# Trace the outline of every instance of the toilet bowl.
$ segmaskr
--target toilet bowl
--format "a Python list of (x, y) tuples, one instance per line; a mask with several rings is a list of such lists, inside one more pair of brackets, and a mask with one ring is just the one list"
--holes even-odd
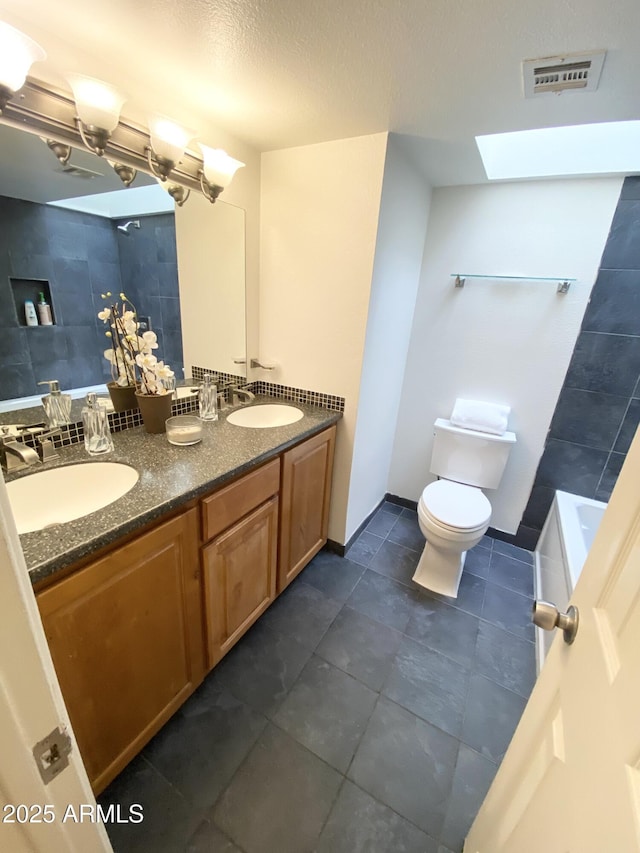
[(442, 479), (428, 485), (423, 491), (418, 504), (418, 519), (420, 528), (427, 542), (413, 577), (415, 582), (439, 594), (456, 598), (467, 551), (475, 546), (482, 538), (488, 528), (491, 515), (491, 504), (479, 487)]

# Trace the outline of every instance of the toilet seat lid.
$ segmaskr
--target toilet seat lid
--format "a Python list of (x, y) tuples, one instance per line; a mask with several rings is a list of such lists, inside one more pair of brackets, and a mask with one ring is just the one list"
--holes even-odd
[(446, 527), (464, 530), (476, 529), (489, 522), (491, 514), (491, 505), (488, 499), (478, 488), (442, 479), (428, 485), (424, 490), (421, 498), (425, 508), (432, 517)]

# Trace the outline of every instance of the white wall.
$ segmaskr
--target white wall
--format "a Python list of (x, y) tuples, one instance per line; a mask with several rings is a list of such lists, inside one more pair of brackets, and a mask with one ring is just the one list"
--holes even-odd
[[(226, 321), (217, 310), (212, 295), (211, 284), (220, 273), (220, 264), (212, 234), (220, 234), (217, 223), (220, 212), (220, 202), (244, 210), (244, 225), (238, 225), (237, 219), (242, 213), (236, 210), (238, 217), (233, 217), (231, 228), (244, 228), (244, 256), (241, 252), (235, 257), (246, 266), (240, 271), (235, 264), (233, 276), (245, 276), (247, 352), (252, 352), (258, 348), (259, 282), (259, 233), (260, 155), (255, 151), (238, 143), (226, 149), (247, 164), (238, 171), (217, 202), (212, 205), (201, 194), (193, 192), (183, 207), (175, 207), (175, 214), (179, 281), (185, 366), (197, 364), (222, 370), (215, 361), (220, 358), (212, 341)], [(235, 366), (227, 372), (242, 373), (242, 369)]]
[(395, 137), (391, 134), (387, 148), (364, 352), (355, 435), (346, 527), (347, 541), (386, 493), (401, 395), (402, 384), (420, 275), (432, 188), (407, 160)]
[(340, 421), (335, 463), (329, 538), (339, 542), (345, 542), (346, 514), (353, 445), (381, 194), (387, 133), (373, 135), (266, 153), (262, 157), (261, 205), (260, 352), (249, 354), (276, 361), (280, 367), (268, 375), (258, 371), (255, 378), (346, 397), (344, 418)]
[[(499, 491), (487, 493), (493, 505), (492, 527), (514, 534), (528, 498), (551, 419), (595, 277), (621, 187), (621, 178), (533, 182), (436, 189), (433, 194), (427, 238), (389, 481), (390, 492), (416, 501), (425, 485), (433, 479), (429, 472), (433, 420), (450, 415), (456, 396), (506, 403), (513, 407), (509, 425), (519, 440), (512, 453)], [(454, 289), (451, 272), (578, 278), (566, 295), (557, 295), (555, 283), (468, 280), (463, 289)]]
[(189, 213), (194, 227), (181, 216), (177, 220), (177, 241), (184, 362), (186, 368), (199, 365), (227, 373), (245, 375), (245, 365), (234, 363), (234, 359), (246, 359), (245, 238), (245, 210), (219, 200), (212, 206), (204, 197), (196, 196), (188, 202), (192, 204)]

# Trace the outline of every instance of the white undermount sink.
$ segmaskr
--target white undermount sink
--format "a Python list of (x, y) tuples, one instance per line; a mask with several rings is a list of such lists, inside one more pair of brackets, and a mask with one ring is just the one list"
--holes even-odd
[(138, 482), (139, 473), (129, 465), (113, 462), (89, 462), (65, 466), (31, 474), (6, 484), (11, 507), (19, 534), (41, 530), (49, 526), (78, 519), (110, 504), (128, 492)]
[(302, 419), (304, 413), (296, 407), (282, 404), (267, 404), (263, 405), (256, 405), (236, 410), (227, 417), (227, 422), (239, 426), (251, 428), (265, 428), (283, 426), (290, 424)]

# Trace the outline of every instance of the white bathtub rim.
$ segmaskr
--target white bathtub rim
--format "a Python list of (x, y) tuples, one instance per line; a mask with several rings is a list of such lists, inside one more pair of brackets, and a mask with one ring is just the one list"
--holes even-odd
[(554, 499), (557, 503), (557, 510), (561, 519), (568, 522), (570, 529), (561, 524), (561, 545), (565, 559), (565, 565), (567, 569), (567, 585), (571, 596), (586, 560), (588, 549), (586, 545), (575, 509), (577, 505), (584, 505), (605, 510), (607, 505), (605, 502), (595, 500), (558, 490)]
[[(576, 530), (575, 526), (579, 526), (576, 510), (576, 504), (588, 505), (605, 510), (607, 503), (587, 498), (560, 490), (556, 490), (534, 553), (534, 578), (536, 599), (545, 599), (545, 593), (542, 587), (542, 573), (539, 543), (546, 539), (549, 526), (554, 523), (556, 518), (560, 517), (566, 522), (569, 518), (574, 526), (573, 535), (573, 547), (568, 548), (565, 535), (566, 530), (558, 521), (559, 533), (559, 540), (568, 599), (570, 599), (587, 556), (588, 552), (580, 529)], [(536, 662), (538, 675), (544, 662), (545, 631), (536, 626)]]

